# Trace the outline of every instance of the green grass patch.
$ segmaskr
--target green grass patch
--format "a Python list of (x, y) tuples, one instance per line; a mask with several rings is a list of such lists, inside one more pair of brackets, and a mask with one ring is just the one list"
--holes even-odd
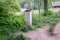
[(60, 22), (60, 10), (59, 12), (55, 12), (49, 11), (44, 13), (43, 11), (42, 16), (42, 23), (43, 24), (40, 25), (39, 21), (39, 15), (38, 14), (34, 14), (33, 17), (33, 25), (38, 26), (35, 28), (38, 28), (42, 26), (43, 28), (44, 25), (49, 24), (50, 24), (50, 28), (49, 31), (52, 32), (53, 32), (56, 25), (56, 24)]
[[(6, 40), (9, 35), (16, 32), (16, 31), (20, 30), (20, 31), (24, 31), (25, 32), (29, 31), (29, 30), (33, 30), (44, 26), (44, 25), (46, 25), (46, 24), (50, 24), (50, 29), (49, 30), (50, 32), (53, 32), (56, 24), (60, 22), (60, 12), (55, 13), (55, 12), (51, 12), (51, 11), (45, 13), (42, 13), (42, 24), (39, 23), (39, 15), (38, 14), (33, 14), (33, 20), (32, 20), (33, 26), (30, 27), (28, 27), (25, 25), (25, 21), (24, 21), (24, 14), (16, 15), (15, 14), (4, 15), (0, 16), (0, 33), (2, 36), (0, 36), (0, 39), (3, 40), (5, 39)], [(42, 26), (41, 25), (42, 25)], [(18, 36), (19, 37), (19, 36)], [(19, 38), (18, 39), (19, 39)], [(15, 40), (15, 39), (14, 39)], [(17, 40), (17, 39), (16, 39)]]

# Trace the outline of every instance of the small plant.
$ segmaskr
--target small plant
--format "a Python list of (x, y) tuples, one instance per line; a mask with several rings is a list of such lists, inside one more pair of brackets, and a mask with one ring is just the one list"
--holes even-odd
[(45, 16), (49, 16), (53, 14), (55, 12), (53, 12), (49, 10), (48, 12), (43, 12), (42, 15)]
[(18, 35), (14, 35), (10, 36), (7, 40), (27, 40), (26, 36), (25, 36), (22, 34)]
[(53, 32), (55, 27), (57, 23), (56, 21), (52, 21), (51, 23), (50, 21), (50, 27), (49, 31), (52, 32)]
[(24, 26), (21, 30), (21, 31), (26, 32), (30, 31), (28, 30), (32, 30), (36, 29), (36, 26)]

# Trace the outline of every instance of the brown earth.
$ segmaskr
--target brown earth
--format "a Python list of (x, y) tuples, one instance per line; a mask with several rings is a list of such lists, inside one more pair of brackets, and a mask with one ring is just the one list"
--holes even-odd
[[(39, 29), (33, 30), (33, 31), (26, 32), (25, 34), (29, 38), (29, 40), (60, 40), (60, 33), (59, 32), (60, 32), (60, 29), (59, 29), (60, 28), (60, 23), (57, 24), (56, 27), (55, 27), (54, 32), (53, 32), (55, 35), (50, 35), (50, 32), (48, 31), (49, 30), (49, 27), (50, 25), (48, 24), (42, 28), (38, 28)], [(55, 33), (56, 33), (56, 34)]]

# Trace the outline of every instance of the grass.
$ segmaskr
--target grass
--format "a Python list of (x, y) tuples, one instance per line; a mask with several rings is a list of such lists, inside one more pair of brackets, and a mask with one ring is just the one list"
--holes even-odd
[(50, 27), (49, 31), (52, 32), (53, 32), (56, 25), (56, 24), (60, 22), (60, 11), (55, 13), (54, 13), (49, 17), (50, 19), (49, 18)]
[[(53, 32), (54, 29), (56, 24), (60, 22), (60, 11), (55, 13), (55, 12), (49, 11), (45, 13), (44, 12), (42, 13), (42, 24), (40, 25), (40, 23), (39, 23), (39, 15), (38, 14), (33, 14), (33, 20), (32, 20), (33, 26), (30, 27), (28, 27), (25, 25), (25, 21), (24, 21), (24, 14), (21, 14), (21, 15), (14, 15), (14, 14), (7, 17), (4, 16), (4, 17), (0, 17), (0, 23), (1, 25), (0, 25), (0, 34), (3, 34), (3, 35), (0, 35), (0, 38), (1, 40), (6, 40), (8, 35), (9, 36), (9, 34), (11, 34), (17, 31), (20, 30), (20, 31), (23, 31), (26, 32), (30, 30), (32, 30), (42, 27), (45, 25), (49, 23), (50, 24), (50, 29), (49, 30), (50, 32)], [(41, 26), (41, 25), (43, 25)], [(19, 36), (18, 36), (19, 37)], [(18, 38), (19, 39), (19, 38)], [(15, 39), (14, 39), (15, 40)], [(17, 40), (17, 39), (16, 40)]]
[(7, 40), (27, 40), (27, 37), (22, 34), (17, 35), (19, 34), (14, 34), (10, 36)]
[[(50, 24), (50, 28), (49, 31), (52, 32), (53, 32), (56, 25), (56, 24), (60, 22), (60, 10), (59, 12), (55, 12), (49, 11), (45, 13), (43, 11), (42, 16), (42, 24), (41, 25), (43, 26), (47, 24)], [(33, 25), (38, 26), (35, 28), (37, 28), (41, 27), (39, 21), (39, 15), (38, 14), (34, 14), (33, 17)]]
[(8, 15), (5, 16), (5, 15), (0, 16), (0, 40), (7, 40), (7, 38), (10, 34), (14, 33), (19, 30), (23, 28), (25, 23), (24, 20), (24, 15), (23, 14), (19, 15), (11, 14), (10, 15), (6, 16)]
[(5, 35), (0, 35), (0, 40), (7, 40)]
[(13, 34), (7, 37), (7, 35), (0, 35), (0, 40), (27, 40), (28, 39), (25, 35), (21, 34), (17, 35), (19, 34)]
[(18, 16), (13, 14), (11, 15), (10, 15), (6, 17), (3, 17), (5, 16), (0, 17), (0, 34), (9, 34), (9, 33), (18, 31), (18, 29), (22, 29), (20, 28), (24, 27), (24, 15), (23, 14)]

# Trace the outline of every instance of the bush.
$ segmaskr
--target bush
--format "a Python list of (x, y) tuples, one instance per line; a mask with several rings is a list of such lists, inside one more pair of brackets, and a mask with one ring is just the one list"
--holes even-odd
[(12, 13), (16, 12), (16, 11), (19, 7), (19, 5), (17, 5), (16, 0), (9, 0), (11, 1), (7, 0), (0, 0), (0, 13), (1, 15), (4, 14), (6, 15)]
[(7, 40), (27, 40), (26, 36), (25, 36), (21, 34), (19, 35), (14, 35), (10, 36)]
[(55, 27), (57, 23), (56, 21), (52, 21), (51, 23), (50, 21), (50, 27), (49, 31), (52, 32), (53, 32)]
[(17, 31), (17, 30), (22, 28), (24, 25), (24, 15), (19, 15), (19, 16), (12, 14), (6, 17), (2, 16), (1, 18), (0, 16), (0, 33), (3, 34), (3, 33), (5, 34), (9, 33), (8, 34), (11, 32)]
[(43, 11), (42, 16), (42, 21), (41, 19), (42, 23), (40, 26), (40, 24), (38, 21), (39, 21), (39, 17), (38, 14), (34, 14), (33, 17), (33, 24), (38, 27), (35, 28), (37, 28), (41, 26), (42, 25), (43, 26), (47, 24), (50, 24), (50, 28), (49, 31), (52, 32), (53, 32), (56, 25), (56, 24), (60, 22), (60, 11), (55, 13), (56, 12), (49, 11), (45, 13)]
[(15, 11), (19, 9), (19, 3), (16, 2), (19, 0), (0, 0), (0, 33), (3, 34), (9, 34), (11, 32), (15, 31), (25, 23), (23, 23), (24, 21), (23, 22), (24, 18), (18, 18), (22, 16), (17, 16), (13, 13), (17, 12)]
[(50, 25), (51, 25), (49, 31), (52, 32), (53, 32), (56, 25), (56, 24), (60, 22), (60, 11), (55, 13), (53, 14), (55, 15), (51, 16), (50, 20), (51, 18)]
[(55, 13), (49, 10), (48, 12), (43, 12), (42, 15), (45, 16), (50, 16)]
[(35, 25), (39, 22), (39, 16), (37, 14), (33, 14), (32, 24)]

